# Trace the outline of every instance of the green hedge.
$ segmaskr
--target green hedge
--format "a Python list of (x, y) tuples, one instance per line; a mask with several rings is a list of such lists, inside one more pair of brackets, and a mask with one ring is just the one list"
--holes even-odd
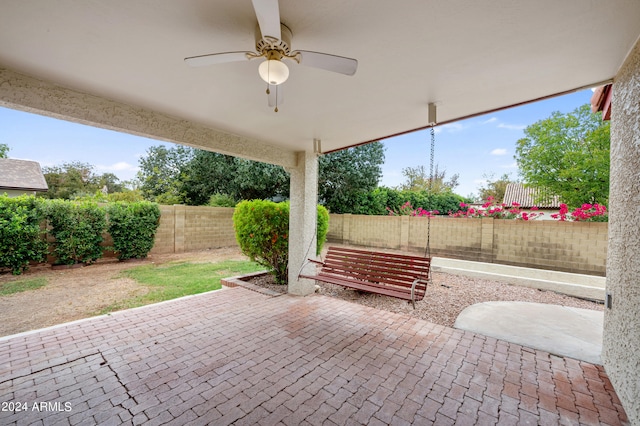
[(430, 194), (426, 191), (410, 191), (381, 187), (369, 192), (363, 192), (344, 213), (360, 214), (365, 215), (388, 215), (387, 207), (394, 211), (398, 211), (402, 205), (408, 201), (416, 209), (420, 207), (429, 211), (437, 210), (441, 214), (446, 215), (450, 211), (458, 211), (461, 202), (470, 202), (470, 200), (451, 192), (446, 192)]
[(47, 245), (44, 235), (44, 229), (41, 225), (43, 220), (42, 201), (32, 196), (23, 196), (11, 198), (3, 193), (0, 197), (0, 268), (10, 268), (13, 274), (19, 274), (28, 268), (30, 261), (41, 262), (46, 259), (47, 251)]
[(113, 240), (113, 246), (114, 250), (117, 254), (118, 259), (123, 260), (135, 258), (142, 258), (146, 257), (153, 246), (156, 232), (159, 224), (160, 214), (160, 210), (157, 204), (145, 201), (131, 203), (121, 202), (107, 204), (108, 222), (108, 231)]
[[(103, 256), (103, 234), (107, 229), (113, 240), (113, 247), (119, 259), (139, 258), (146, 257), (153, 246), (156, 231), (159, 224), (160, 212), (158, 204), (144, 201), (128, 203), (118, 202), (102, 207), (92, 201), (49, 200), (27, 196), (11, 198), (6, 195), (0, 195), (0, 269), (9, 268), (16, 275), (27, 269), (30, 261), (40, 262), (45, 261), (49, 253), (54, 255), (56, 264), (92, 263)], [(47, 232), (54, 238), (50, 250), (45, 236)], [(108, 229), (107, 224), (106, 209), (109, 213)]]
[(49, 233), (56, 239), (53, 243), (53, 252), (56, 258), (56, 263), (61, 264), (92, 263), (102, 257), (103, 251), (101, 244), (103, 240), (102, 234), (106, 228), (106, 218), (105, 209), (92, 202), (87, 201), (81, 202), (75, 202), (63, 200), (51, 200), (45, 204), (45, 212), (50, 228)]
[[(236, 238), (244, 254), (258, 263), (268, 268), (275, 277), (276, 281), (281, 284), (286, 284), (288, 279), (288, 244), (289, 222), (289, 202), (278, 203), (261, 200), (241, 201), (235, 208), (233, 219)], [(318, 206), (317, 213), (317, 239), (316, 254), (319, 254), (326, 239), (329, 217), (327, 210), (322, 206)]]

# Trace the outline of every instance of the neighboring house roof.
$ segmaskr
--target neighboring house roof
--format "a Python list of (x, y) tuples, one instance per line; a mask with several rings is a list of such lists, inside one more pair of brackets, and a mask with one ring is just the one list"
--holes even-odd
[(48, 186), (45, 179), (40, 166), (38, 162), (32, 161), (21, 160), (0, 158), (0, 190), (13, 190), (36, 191), (40, 191), (44, 192), (48, 190)]
[(511, 183), (507, 185), (504, 197), (503, 204), (511, 205), (514, 203), (518, 203), (521, 208), (530, 208), (535, 206), (541, 208), (558, 209), (560, 206), (560, 201), (558, 196), (548, 196), (544, 201), (536, 203), (535, 201), (542, 192), (537, 188), (527, 187), (517, 183)]

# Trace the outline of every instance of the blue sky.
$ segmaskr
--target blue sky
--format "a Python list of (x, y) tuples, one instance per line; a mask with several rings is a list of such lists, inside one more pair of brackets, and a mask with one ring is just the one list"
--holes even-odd
[[(496, 179), (505, 173), (510, 173), (512, 178), (518, 178), (518, 171), (514, 157), (516, 141), (524, 136), (523, 129), (530, 124), (550, 116), (553, 111), (569, 112), (590, 101), (592, 91), (585, 90), (576, 93), (437, 127), (436, 134), (435, 162), (448, 178), (457, 173), (460, 185), (454, 192), (465, 196), (476, 193), (484, 181), (482, 176), (493, 174)], [(93, 165), (97, 174), (112, 172), (124, 181), (135, 177), (140, 156), (144, 156), (148, 147), (167, 143), (54, 119), (4, 108), (0, 108), (0, 142), (10, 145), (9, 158), (36, 160), (43, 166), (59, 165), (65, 162), (80, 161)], [(381, 185), (393, 187), (403, 183), (402, 168), (423, 165), (428, 169), (430, 138), (429, 131), (421, 131), (386, 140), (386, 157)]]

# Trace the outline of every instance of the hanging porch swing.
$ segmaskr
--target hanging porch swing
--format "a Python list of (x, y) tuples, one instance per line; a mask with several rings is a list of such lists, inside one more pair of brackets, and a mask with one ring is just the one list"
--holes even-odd
[[(423, 299), (426, 292), (427, 286), (431, 279), (430, 227), (431, 223), (431, 214), (427, 218), (427, 238), (424, 257), (331, 246), (323, 260), (308, 259), (309, 262), (319, 265), (320, 269), (315, 276), (299, 273), (299, 278), (305, 278), (376, 294), (388, 296), (410, 301), (415, 309), (415, 302)], [(429, 191), (432, 191), (435, 143), (436, 108), (435, 104), (429, 103), (429, 122), (431, 139), (430, 154), (430, 172)]]

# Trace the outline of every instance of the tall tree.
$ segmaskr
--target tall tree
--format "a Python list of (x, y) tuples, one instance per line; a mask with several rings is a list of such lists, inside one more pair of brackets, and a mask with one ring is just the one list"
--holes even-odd
[(111, 173), (107, 173), (100, 175), (94, 173), (94, 167), (87, 163), (77, 161), (65, 163), (59, 165), (43, 168), (43, 173), (49, 189), (43, 196), (47, 198), (70, 199), (86, 196), (93, 196), (99, 191), (106, 192), (105, 195), (125, 191), (124, 183), (120, 182), (119, 178), (115, 175)]
[(0, 146), (0, 158), (8, 158), (8, 153), (10, 149), (10, 148), (7, 144), (1, 143)]
[(515, 157), (525, 182), (559, 196), (561, 200), (571, 207), (576, 207), (586, 203), (608, 204), (609, 174), (610, 127), (608, 121), (604, 122), (599, 114), (591, 112), (589, 105), (584, 105), (565, 115), (555, 111), (551, 117), (537, 122), (524, 129), (525, 137), (517, 142)]
[[(237, 201), (244, 199), (267, 199), (280, 196), (289, 197), (289, 175), (282, 167), (201, 150), (180, 151), (180, 147), (168, 149), (162, 146), (156, 146), (149, 149), (146, 157), (140, 158), (140, 171), (137, 176), (141, 183), (140, 188), (147, 198), (162, 201), (174, 199), (196, 205), (206, 204), (212, 195), (218, 194), (231, 197)], [(333, 212), (348, 212), (364, 198), (366, 194), (376, 188), (382, 173), (381, 167), (384, 162), (384, 147), (379, 141), (369, 144), (325, 155), (319, 158), (319, 200)]]
[(112, 173), (105, 173), (95, 177), (95, 180), (97, 185), (101, 191), (104, 191), (105, 189), (108, 194), (119, 192), (123, 192), (126, 188), (125, 183), (120, 181), (116, 175)]
[(95, 193), (99, 188), (98, 183), (93, 171), (93, 166), (87, 163), (75, 161), (62, 164), (58, 166), (44, 167), (43, 173), (49, 189), (44, 196), (48, 198), (52, 198), (70, 199), (76, 196)]
[(440, 171), (438, 165), (436, 164), (433, 175), (433, 182), (431, 182), (432, 177), (423, 165), (421, 165), (414, 167), (407, 167), (402, 169), (402, 173), (405, 178), (405, 182), (399, 186), (399, 190), (414, 191), (430, 191), (433, 193), (440, 193), (448, 191), (452, 192), (459, 184), (459, 175), (455, 174), (447, 181), (445, 181), (447, 169)]
[(319, 201), (333, 213), (341, 213), (350, 212), (360, 204), (369, 192), (375, 190), (382, 175), (382, 164), (384, 164), (384, 145), (379, 141), (347, 149), (322, 156), (319, 160)]
[(193, 149), (179, 145), (169, 148), (162, 145), (148, 147), (146, 155), (139, 159), (139, 170), (137, 177), (140, 183), (140, 188), (145, 198), (170, 204), (183, 202), (184, 196), (182, 184), (186, 178), (184, 174), (189, 163), (193, 156)]
[(492, 196), (497, 203), (502, 203), (503, 201), (507, 186), (510, 183), (515, 183), (516, 181), (511, 179), (510, 175), (507, 173), (503, 174), (499, 179), (495, 179), (495, 175), (493, 173), (482, 175), (486, 180), (485, 185), (479, 188), (479, 195), (481, 200), (485, 201)]
[(187, 201), (191, 204), (199, 205), (206, 204), (212, 195), (217, 194), (227, 195), (238, 201), (245, 199), (268, 199), (278, 196), (288, 196), (289, 190), (289, 176), (282, 167), (202, 150), (196, 150), (185, 171), (184, 190)]

